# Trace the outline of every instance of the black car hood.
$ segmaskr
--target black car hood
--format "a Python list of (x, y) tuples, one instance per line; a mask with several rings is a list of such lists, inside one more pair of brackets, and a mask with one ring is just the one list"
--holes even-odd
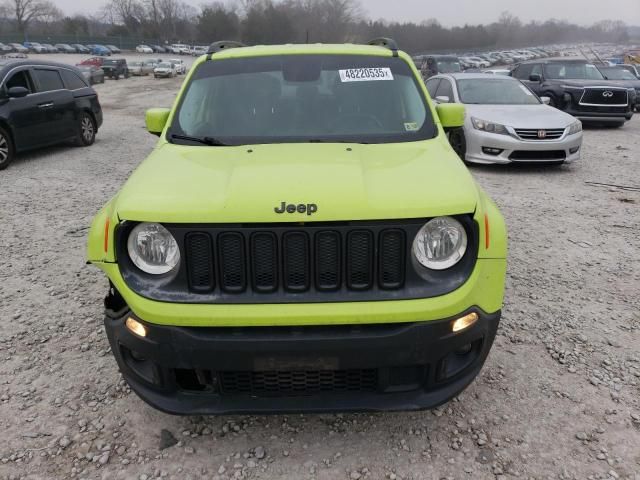
[(564, 85), (574, 87), (609, 87), (617, 87), (628, 88), (631, 86), (621, 85), (618, 81), (602, 80), (589, 80), (567, 79), (550, 79), (546, 82), (557, 85)]

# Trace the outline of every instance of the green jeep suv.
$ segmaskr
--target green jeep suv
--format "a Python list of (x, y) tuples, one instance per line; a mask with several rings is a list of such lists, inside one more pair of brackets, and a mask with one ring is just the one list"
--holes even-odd
[(148, 130), (161, 137), (155, 149), (95, 218), (88, 239), (88, 260), (103, 270), (109, 280), (105, 324), (111, 347), (124, 378), (141, 398), (163, 411), (182, 414), (212, 414), (254, 412), (406, 410), (435, 407), (460, 393), (478, 374), (491, 348), (499, 323), (506, 271), (506, 231), (502, 216), (451, 149), (446, 131), (463, 125), (464, 111), (462, 105), (433, 105), (412, 59), (386, 38), (364, 45), (299, 45), (246, 47), (233, 42), (217, 42), (191, 68), (172, 109), (150, 109), (146, 119)]

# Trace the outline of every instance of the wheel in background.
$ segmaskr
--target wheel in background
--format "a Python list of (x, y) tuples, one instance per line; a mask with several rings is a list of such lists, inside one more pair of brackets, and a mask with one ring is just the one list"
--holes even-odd
[(93, 144), (95, 140), (96, 130), (96, 126), (93, 118), (90, 114), (86, 112), (82, 112), (79, 116), (78, 125), (78, 141), (81, 146), (88, 146)]
[(0, 170), (6, 169), (12, 161), (14, 156), (14, 148), (11, 139), (9, 135), (4, 129), (0, 127)]
[(451, 146), (456, 153), (461, 158), (464, 162), (466, 158), (466, 149), (467, 151), (466, 139), (463, 128), (456, 128), (449, 131), (449, 141)]

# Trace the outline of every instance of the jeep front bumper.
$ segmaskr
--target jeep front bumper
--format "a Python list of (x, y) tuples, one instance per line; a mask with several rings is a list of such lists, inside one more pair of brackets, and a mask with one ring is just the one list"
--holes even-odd
[[(122, 302), (110, 302), (108, 297), (105, 325), (111, 347), (123, 375), (130, 386), (144, 401), (165, 412), (190, 415), (215, 414), (354, 411), (415, 410), (435, 407), (454, 397), (470, 384), (482, 367), (495, 337), (501, 311), (489, 314), (473, 307), (452, 318), (435, 321), (373, 325), (342, 325), (286, 327), (182, 327), (153, 324), (142, 321)], [(476, 323), (461, 332), (452, 333), (452, 320), (470, 312), (479, 314)], [(130, 316), (146, 326), (146, 337), (134, 334), (124, 325)]]

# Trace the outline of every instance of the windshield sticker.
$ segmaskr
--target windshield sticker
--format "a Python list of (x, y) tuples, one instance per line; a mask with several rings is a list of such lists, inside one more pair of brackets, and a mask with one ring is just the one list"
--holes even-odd
[(339, 70), (341, 82), (374, 81), (394, 80), (393, 75), (390, 68), (379, 68), (360, 68)]
[(520, 87), (524, 92), (526, 94), (530, 96), (534, 95), (533, 94), (528, 88), (523, 85), (519, 85)]
[(412, 132), (414, 131), (418, 131), (419, 129), (418, 123), (413, 122), (409, 122), (404, 124), (405, 130), (408, 131)]

